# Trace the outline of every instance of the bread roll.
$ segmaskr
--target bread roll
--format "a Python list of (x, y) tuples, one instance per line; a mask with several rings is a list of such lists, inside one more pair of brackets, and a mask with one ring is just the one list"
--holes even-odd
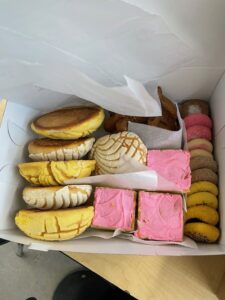
[(83, 204), (87, 201), (91, 194), (92, 190), (92, 185), (69, 185), (62, 187), (63, 186), (40, 187), (26, 187), (23, 191), (23, 198), (26, 203), (31, 207), (45, 210), (52, 209), (66, 208), (71, 207), (75, 207)]
[(78, 160), (76, 161), (62, 161), (42, 162), (38, 162), (22, 163), (18, 165), (20, 174), (29, 182), (36, 185), (50, 186), (59, 185), (64, 185), (67, 180), (85, 177), (90, 176), (92, 171), (94, 171), (95, 167), (95, 160)]
[(25, 233), (28, 236), (34, 239), (51, 241), (58, 240), (66, 240), (71, 239), (79, 235), (85, 231), (91, 224), (93, 216), (93, 205), (88, 207), (79, 208), (71, 209), (67, 209), (47, 211), (29, 210), (20, 210), (17, 214), (15, 218), (15, 222), (19, 229)]
[(54, 140), (45, 138), (33, 140), (28, 146), (29, 157), (35, 161), (53, 161), (74, 160), (78, 160), (86, 155), (91, 149), (96, 138), (91, 137), (77, 140)]
[(99, 107), (92, 107), (80, 106), (78, 107), (69, 107), (60, 109), (43, 115), (34, 120), (31, 125), (31, 129), (38, 134), (47, 137), (54, 139), (66, 139), (64, 140), (72, 139), (76, 139), (87, 136), (96, 130), (100, 127), (104, 119), (104, 110)]
[(96, 174), (112, 174), (121, 173), (126, 165), (126, 160), (122, 159), (123, 155), (130, 157), (142, 164), (146, 164), (147, 149), (142, 141), (135, 133), (129, 132), (124, 131), (116, 134), (107, 135), (102, 137), (97, 140), (92, 149), (90, 153), (90, 158), (96, 160), (96, 168), (95, 170)]

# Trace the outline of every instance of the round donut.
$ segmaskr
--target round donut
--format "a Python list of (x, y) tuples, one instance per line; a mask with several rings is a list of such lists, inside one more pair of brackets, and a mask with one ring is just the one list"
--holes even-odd
[(202, 138), (211, 141), (212, 137), (212, 135), (211, 131), (208, 127), (199, 125), (195, 125), (190, 127), (187, 129), (187, 141), (194, 140), (192, 139)]
[(212, 153), (209, 152), (205, 150), (199, 149), (194, 149), (196, 150), (191, 150), (190, 152), (191, 158), (202, 156), (207, 157), (213, 159), (213, 157)]
[(208, 181), (213, 183), (216, 184), (218, 183), (218, 177), (216, 173), (211, 170), (207, 168), (201, 168), (203, 169), (199, 169), (192, 171), (191, 177), (192, 175), (192, 183), (200, 181)]
[(198, 114), (193, 114), (189, 115), (184, 118), (185, 127), (188, 128), (195, 125), (199, 125), (208, 127), (210, 130), (212, 127), (212, 121), (210, 117), (206, 115), (201, 113), (196, 113)]
[(191, 158), (190, 163), (191, 171), (193, 171), (197, 169), (206, 168), (210, 169), (214, 172), (217, 172), (218, 170), (217, 162), (213, 159), (205, 156), (198, 156)]
[(212, 153), (213, 149), (213, 147), (212, 143), (205, 139), (204, 139), (198, 138), (200, 139), (194, 139), (188, 142), (187, 145), (189, 151), (197, 149), (200, 149), (205, 150)]

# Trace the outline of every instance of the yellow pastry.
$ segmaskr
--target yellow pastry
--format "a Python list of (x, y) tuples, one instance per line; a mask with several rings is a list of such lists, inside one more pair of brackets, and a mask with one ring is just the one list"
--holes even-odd
[(42, 162), (38, 162), (22, 163), (18, 165), (20, 174), (29, 182), (36, 185), (50, 186), (53, 185), (64, 185), (66, 180), (80, 178), (90, 176), (92, 172), (95, 168), (95, 160), (73, 160), (71, 161), (62, 161)]
[(206, 205), (211, 207), (215, 209), (219, 208), (218, 207), (218, 201), (217, 197), (213, 194), (209, 192), (200, 192), (192, 194), (187, 197), (187, 206), (188, 208), (193, 206), (200, 205)]
[(76, 139), (87, 136), (96, 130), (100, 127), (104, 119), (104, 110), (99, 107), (92, 107), (80, 106), (78, 107), (69, 107), (60, 109), (43, 115), (34, 120), (31, 125), (32, 130), (38, 134), (54, 139)]
[(207, 224), (199, 222), (195, 222), (193, 223), (189, 223), (184, 225), (184, 234), (189, 237), (198, 242), (211, 243), (213, 243), (217, 241), (219, 237), (220, 233), (220, 231), (217, 227)]
[(185, 215), (185, 222), (190, 221), (188, 220), (193, 220), (197, 219), (203, 222), (211, 225), (215, 225), (217, 224), (219, 220), (219, 216), (218, 212), (214, 209), (208, 206), (204, 205), (197, 205), (199, 206), (194, 206), (187, 209), (187, 211)]
[[(104, 136), (98, 139), (94, 145), (90, 153), (90, 158), (96, 160), (96, 174), (113, 174), (120, 173), (124, 172), (124, 168), (126, 167), (126, 161), (127, 157), (133, 159), (142, 164), (146, 164), (147, 149), (142, 141), (135, 133), (125, 131), (118, 133)], [(122, 156), (126, 156), (125, 158)]]
[(200, 182), (196, 182), (191, 185), (191, 188), (189, 193), (188, 194), (188, 195), (191, 194), (199, 192), (209, 192), (215, 195), (216, 197), (218, 194), (218, 189), (216, 185), (210, 182), (206, 181), (198, 181)]
[(34, 208), (43, 209), (45, 210), (50, 209), (57, 209), (62, 208), (75, 207), (85, 203), (91, 195), (92, 189), (92, 185), (69, 185), (62, 187), (63, 186), (33, 187), (26, 187), (23, 191), (23, 198), (26, 203), (30, 206)]
[(35, 239), (42, 240), (52, 241), (57, 240), (66, 240), (71, 239), (79, 235), (85, 231), (91, 224), (93, 216), (93, 206), (79, 208), (71, 209), (67, 209), (47, 211), (29, 210), (20, 210), (17, 214), (15, 218), (15, 222), (19, 229), (25, 233), (28, 236)]
[(28, 146), (29, 156), (33, 161), (55, 161), (74, 160), (78, 160), (86, 155), (91, 149), (95, 140), (96, 139), (92, 137), (88, 137), (90, 138), (85, 138), (77, 140), (55, 140), (46, 138), (33, 140)]

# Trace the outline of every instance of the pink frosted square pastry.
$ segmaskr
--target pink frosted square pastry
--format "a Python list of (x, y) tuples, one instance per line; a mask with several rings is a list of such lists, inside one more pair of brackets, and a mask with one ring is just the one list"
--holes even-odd
[(131, 190), (125, 189), (106, 188), (102, 187), (97, 187), (95, 191), (94, 210), (94, 217), (92, 223), (92, 227), (111, 230), (119, 229), (122, 231), (130, 231), (134, 230), (135, 216), (136, 196), (136, 192)]
[(178, 150), (149, 150), (147, 156), (147, 166), (157, 172), (160, 176), (173, 183), (176, 188), (175, 190), (183, 192), (188, 191), (191, 185), (191, 180), (190, 159), (190, 155), (188, 151)]
[(183, 205), (182, 196), (177, 194), (147, 192), (146, 192), (141, 191), (143, 192), (139, 192), (138, 217), (138, 227), (135, 232), (135, 236), (141, 239), (157, 240), (166, 241), (175, 241), (179, 242), (183, 240)]

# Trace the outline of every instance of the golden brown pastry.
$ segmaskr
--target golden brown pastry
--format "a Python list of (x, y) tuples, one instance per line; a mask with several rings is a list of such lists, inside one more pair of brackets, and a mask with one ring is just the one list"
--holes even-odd
[(76, 139), (87, 136), (96, 130), (100, 127), (104, 119), (104, 112), (102, 108), (98, 107), (92, 107), (81, 106), (77, 107), (69, 107), (60, 109), (43, 115), (34, 120), (31, 125), (32, 130), (38, 134), (54, 139)]
[(131, 132), (122, 132), (117, 134), (107, 135), (102, 137), (97, 140), (92, 149), (90, 153), (90, 158), (96, 160), (96, 168), (95, 170), (96, 174), (112, 174), (121, 173), (123, 169), (126, 164), (123, 158), (122, 160), (123, 154), (134, 159), (142, 164), (146, 164), (147, 149), (141, 139), (135, 134)]
[(78, 160), (86, 155), (91, 149), (95, 140), (96, 139), (92, 137), (88, 137), (90, 138), (85, 138), (77, 140), (54, 140), (46, 138), (33, 140), (28, 146), (29, 157), (35, 161), (53, 161), (74, 160)]
[(93, 216), (93, 206), (88, 206), (90, 207), (86, 207), (71, 209), (65, 209), (48, 211), (30, 210), (20, 210), (17, 214), (15, 218), (15, 222), (19, 229), (25, 233), (28, 236), (34, 239), (51, 241), (58, 240), (68, 240), (73, 238), (79, 235), (85, 231), (91, 224)]
[(114, 113), (111, 113), (110, 117), (109, 118), (105, 120), (104, 125), (105, 130), (112, 133), (126, 131), (128, 130), (128, 123), (129, 121), (137, 123), (141, 123), (146, 124), (148, 119), (147, 117), (143, 117), (127, 116)]
[(158, 93), (161, 103), (162, 107), (172, 118), (176, 119), (177, 117), (177, 109), (175, 104), (164, 95), (163, 96), (162, 89), (161, 87), (158, 87)]
[(50, 186), (59, 185), (64, 185), (67, 180), (85, 177), (90, 176), (92, 172), (95, 168), (95, 160), (73, 160), (71, 161), (62, 161), (42, 162), (38, 162), (22, 163), (18, 165), (20, 174), (29, 182), (36, 185)]
[(37, 187), (26, 187), (23, 191), (23, 198), (26, 203), (31, 207), (45, 210), (51, 209), (55, 209), (73, 207), (79, 206), (83, 204), (87, 201), (91, 194), (92, 190), (92, 185), (68, 185), (66, 186), (59, 186)]
[(163, 95), (161, 87), (158, 87), (158, 93), (160, 100), (162, 108), (162, 116), (158, 117), (143, 117), (127, 116), (114, 113), (111, 113), (110, 117), (105, 120), (104, 125), (105, 130), (111, 133), (126, 131), (128, 130), (128, 123), (129, 121), (137, 123), (148, 124), (148, 125), (174, 131), (179, 130), (179, 126), (177, 116), (177, 110), (176, 106), (173, 102)]

